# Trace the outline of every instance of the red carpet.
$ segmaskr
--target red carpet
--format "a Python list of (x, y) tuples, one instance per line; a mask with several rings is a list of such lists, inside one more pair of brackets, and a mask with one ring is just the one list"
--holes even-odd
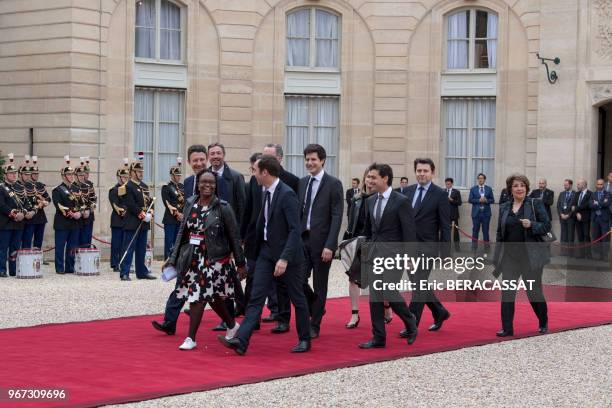
[[(356, 345), (371, 338), (367, 300), (361, 300), (362, 323), (357, 330), (345, 330), (344, 325), (350, 314), (350, 306), (347, 298), (329, 300), (321, 337), (313, 342), (313, 351), (302, 355), (289, 354), (289, 350), (297, 342), (295, 329), (284, 335), (269, 334), (270, 324), (263, 324), (261, 332), (255, 332), (247, 356), (239, 357), (219, 344), (210, 328), (219, 322), (213, 312), (207, 311), (198, 336), (198, 349), (180, 352), (177, 348), (187, 334), (187, 319), (182, 315), (177, 335), (170, 336), (154, 331), (150, 325), (151, 315), (81, 323), (57, 324), (0, 330), (0, 347), (2, 354), (0, 376), (0, 389), (19, 388), (59, 388), (67, 390), (69, 400), (52, 402), (0, 402), (0, 406), (89, 406), (134, 401), (274, 379), (399, 358), (457, 349), (501, 341), (493, 335), (500, 328), (499, 303), (447, 303), (452, 316), (440, 332), (430, 333), (426, 329), (431, 323), (431, 316), (426, 308), (418, 340), (412, 347), (397, 336), (402, 326), (397, 316), (388, 327), (387, 349), (359, 350)], [(612, 303), (549, 303), (550, 332), (612, 323)], [(515, 323), (515, 338), (536, 335), (537, 322), (528, 303), (518, 303)]]

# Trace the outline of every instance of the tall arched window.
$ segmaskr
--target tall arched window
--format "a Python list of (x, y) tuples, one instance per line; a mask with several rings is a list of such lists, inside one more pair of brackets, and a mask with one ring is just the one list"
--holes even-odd
[(447, 16), (446, 35), (447, 42), (446, 53), (446, 70), (464, 70), (497, 69), (497, 55), (498, 17), (495, 13), (483, 10), (469, 9), (455, 12)]
[(173, 2), (168, 0), (138, 0), (136, 3), (135, 22), (135, 57), (144, 59), (159, 60), (181, 61), (183, 59), (182, 44), (182, 10), (180, 6)]
[(339, 17), (331, 12), (316, 8), (298, 9), (288, 14), (286, 22), (287, 43), (286, 63), (287, 67), (318, 68), (339, 68)]

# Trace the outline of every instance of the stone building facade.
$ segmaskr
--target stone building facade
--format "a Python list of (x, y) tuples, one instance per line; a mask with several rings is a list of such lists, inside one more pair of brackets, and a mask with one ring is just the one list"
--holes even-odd
[[(397, 176), (408, 175), (413, 183), (412, 160), (420, 156), (432, 157), (438, 165), (437, 182), (451, 175), (460, 187), (471, 187), (478, 172), (485, 172), (497, 198), (508, 173), (523, 172), (534, 180), (544, 176), (558, 193), (564, 178), (586, 177), (591, 187), (594, 179), (612, 170), (612, 0), (43, 0), (0, 0), (0, 150), (21, 155), (31, 153), (39, 155), (43, 181), (54, 185), (64, 155), (92, 157), (93, 179), (102, 198), (94, 234), (108, 237), (106, 194), (124, 157), (134, 157), (136, 151), (145, 151), (148, 163), (147, 178), (160, 189), (177, 154), (184, 157), (189, 144), (221, 141), (227, 148), (227, 161), (246, 174), (249, 154), (271, 141), (284, 144), (288, 169), (302, 173), (301, 150), (310, 140), (324, 144), (329, 152), (328, 169), (348, 185), (352, 177), (361, 177), (366, 165), (374, 161), (391, 163)], [(552, 85), (538, 56), (561, 59), (559, 65), (547, 62), (559, 79)], [(463, 205), (463, 218), (469, 219), (468, 206)]]

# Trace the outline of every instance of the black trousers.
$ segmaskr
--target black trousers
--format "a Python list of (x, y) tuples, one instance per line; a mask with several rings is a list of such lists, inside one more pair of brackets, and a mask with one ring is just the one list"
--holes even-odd
[[(576, 221), (575, 225), (576, 229), (576, 233), (578, 240), (579, 244), (583, 246), (591, 242), (590, 229), (591, 225), (590, 220), (583, 220), (581, 221)], [(582, 258), (590, 258), (591, 254), (590, 247), (582, 247), (575, 250), (575, 256)]]
[[(318, 332), (325, 312), (325, 308), (328, 290), (328, 284), (331, 262), (324, 263), (321, 259), (322, 250), (313, 250), (310, 244), (309, 235), (304, 233), (303, 239), (305, 250), (306, 260), (305, 264), (306, 272), (304, 290), (305, 288), (305, 294), (309, 302), (311, 314), (311, 327)], [(313, 289), (308, 284), (308, 280), (312, 272), (313, 279)]]
[[(531, 306), (539, 321), (539, 326), (544, 326), (548, 324), (547, 305), (544, 296), (542, 286), (542, 269), (534, 270), (531, 269), (527, 256), (512, 256), (505, 254), (502, 260), (502, 279), (507, 280), (519, 280), (521, 277), (527, 285), (527, 295)], [(502, 328), (507, 331), (512, 331), (515, 306), (516, 290), (504, 290), (502, 294), (501, 312)], [(529, 289), (528, 280), (534, 280), (533, 286)]]
[(176, 291), (178, 287), (180, 279), (177, 277), (174, 289), (169, 296), (167, 301), (164, 316), (164, 321), (170, 323), (175, 329), (181, 311), (185, 303), (185, 300), (177, 298)]
[[(386, 341), (386, 333), (384, 316), (384, 302), (374, 302), (370, 301), (370, 314), (372, 325), (372, 331), (374, 341), (385, 343)], [(417, 328), (417, 320), (404, 301), (388, 303), (393, 311), (403, 322), (407, 331), (410, 333), (416, 332)], [(398, 292), (397, 297), (401, 296)]]
[(303, 288), (304, 277), (303, 266), (289, 264), (284, 274), (277, 279), (273, 275), (277, 260), (272, 257), (269, 248), (264, 244), (258, 257), (256, 262), (250, 299), (246, 309), (246, 313), (236, 336), (245, 347), (247, 347), (251, 336), (254, 330), (259, 324), (264, 304), (274, 280), (278, 282), (282, 282), (286, 288), (291, 303), (294, 305), (296, 313), (296, 323), (298, 335), (300, 341), (306, 341), (310, 340), (310, 327), (309, 323), (310, 317), (306, 300)]
[(421, 287), (421, 282), (425, 285), (429, 278), (431, 270), (427, 269), (418, 269), (415, 274), (410, 274), (410, 281), (416, 285), (415, 289), (412, 293), (412, 298), (409, 307), (410, 311), (416, 316), (417, 327), (419, 325), (425, 304), (431, 310), (434, 320), (441, 318), (447, 313), (447, 311), (438, 299), (433, 291), (428, 289), (422, 290)]
[[(560, 219), (560, 230), (561, 234), (560, 239), (561, 244), (565, 246), (573, 246), (574, 241), (575, 218), (569, 218), (565, 220)], [(574, 251), (570, 248), (561, 248), (561, 254), (567, 256), (572, 256)]]

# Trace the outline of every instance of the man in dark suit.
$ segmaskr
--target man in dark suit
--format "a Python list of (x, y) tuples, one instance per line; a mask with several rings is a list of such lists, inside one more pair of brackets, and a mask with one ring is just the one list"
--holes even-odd
[(472, 250), (476, 251), (478, 247), (478, 242), (477, 242), (480, 230), (482, 227), (483, 239), (485, 242), (485, 250), (488, 250), (489, 244), (489, 228), (491, 216), (491, 206), (494, 202), (493, 190), (489, 186), (485, 185), (486, 179), (486, 175), (480, 173), (477, 178), (478, 184), (470, 188), (469, 201), (472, 205), (471, 217), (473, 222), (472, 238)]
[[(195, 177), (199, 172), (207, 167), (207, 151), (205, 146), (198, 144), (189, 146), (187, 152), (188, 162), (192, 170), (192, 175), (186, 178), (183, 185), (184, 189), (185, 201), (190, 197), (196, 194)], [(160, 323), (156, 321), (151, 322), (154, 328), (163, 332), (169, 335), (175, 334), (176, 326), (181, 310), (186, 301), (177, 299), (176, 294), (177, 286), (175, 286), (175, 290), (172, 291), (168, 298), (165, 309), (164, 317), (164, 321)], [(178, 285), (180, 280), (177, 278), (176, 285)]]
[[(414, 162), (414, 166), (417, 183), (409, 187), (407, 196), (412, 205), (416, 229), (417, 242), (427, 243), (419, 247), (419, 252), (429, 257), (435, 257), (446, 254), (448, 250), (447, 244), (440, 245), (436, 243), (450, 243), (450, 228), (449, 224), (450, 214), (449, 196), (444, 190), (432, 183), (435, 172), (435, 164), (430, 158), (417, 158)], [(427, 281), (431, 272), (429, 268), (421, 268), (414, 273), (410, 275), (411, 281), (415, 283), (412, 300), (409, 306), (411, 312), (415, 315), (418, 326), (425, 304), (431, 310), (435, 323), (429, 327), (429, 331), (438, 331), (442, 326), (443, 322), (449, 318), (450, 314), (443, 306), (432, 290), (421, 290), (421, 281)]]
[(225, 346), (234, 350), (237, 354), (242, 355), (246, 353), (253, 330), (259, 323), (264, 303), (273, 280), (282, 281), (286, 285), (290, 299), (296, 309), (296, 321), (299, 341), (291, 352), (308, 352), (311, 346), (310, 337), (308, 305), (303, 291), (304, 273), (304, 253), (300, 233), (298, 202), (297, 196), (286, 184), (279, 180), (280, 164), (273, 156), (262, 156), (254, 165), (254, 174), (259, 184), (265, 188), (263, 207), (258, 217), (256, 232), (256, 252), (259, 254), (256, 263), (251, 296), (244, 319), (235, 337), (229, 340), (223, 335), (218, 336), (219, 341)]
[(510, 201), (510, 195), (507, 190), (506, 188), (503, 188), (500, 194), (499, 201), (498, 203), (500, 206), (506, 202)]
[[(364, 234), (372, 243), (409, 242), (416, 242), (416, 230), (412, 208), (409, 199), (404, 195), (392, 190), (393, 172), (389, 165), (373, 163), (369, 168), (366, 182), (374, 193), (366, 201), (366, 216)], [(373, 337), (369, 341), (359, 345), (361, 349), (382, 348), (386, 346), (384, 303), (378, 294), (370, 293), (370, 311)], [(416, 318), (411, 312), (400, 294), (396, 291), (392, 291), (389, 304), (394, 313), (399, 316), (405, 326), (405, 333), (409, 345), (413, 344), (417, 336), (417, 329)], [(376, 301), (372, 300), (373, 294), (380, 298)]]
[(402, 194), (407, 195), (408, 191), (409, 183), (409, 179), (406, 177), (402, 177), (400, 180), (400, 187), (394, 190)]
[(454, 222), (456, 227), (453, 232), (453, 238), (455, 249), (456, 251), (460, 251), (460, 238), (458, 229), (459, 225), (459, 208), (462, 204), (462, 199), (461, 194), (458, 190), (453, 188), (454, 182), (453, 178), (446, 178), (445, 181), (446, 189), (446, 193), (448, 197), (448, 201), (450, 205), (450, 223)]
[[(226, 150), (223, 144), (219, 143), (213, 143), (208, 146), (208, 157), (211, 165), (210, 168), (217, 176), (217, 194), (219, 198), (229, 203), (235, 213), (239, 230), (241, 229), (246, 199), (246, 188), (243, 175), (239, 172), (229, 167), (225, 159)], [(244, 297), (244, 293), (238, 276), (234, 271), (230, 277), (233, 281), (235, 290), (234, 299), (226, 299), (225, 303), (229, 313), (235, 316), (243, 315), (245, 310)], [(225, 331), (227, 328), (222, 321), (213, 331)]]
[(559, 216), (560, 226), (560, 242), (563, 246), (561, 249), (561, 254), (567, 256), (572, 255), (572, 251), (569, 247), (574, 244), (575, 213), (574, 200), (575, 202), (575, 193), (572, 189), (573, 185), (573, 181), (570, 179), (564, 179), (564, 191), (560, 193), (557, 202), (557, 211)]
[(351, 182), (351, 188), (346, 190), (345, 196), (345, 200), (347, 205), (347, 217), (350, 217), (350, 210), (353, 200), (353, 198), (359, 194), (359, 188), (360, 180), (357, 178), (353, 178)]
[(306, 283), (305, 289), (311, 310), (311, 339), (319, 336), (321, 322), (324, 314), (328, 288), (329, 272), (334, 253), (337, 248), (338, 238), (342, 222), (343, 206), (343, 191), (341, 181), (324, 171), (326, 152), (322, 145), (314, 144), (308, 144), (304, 150), (305, 166), (310, 175), (300, 179), (298, 196), (300, 200), (302, 235), (306, 257), (306, 276), (309, 277), (312, 270), (313, 282), (312, 290)]
[(189, 147), (187, 152), (188, 162), (192, 170), (192, 175), (188, 177), (184, 180), (184, 188), (185, 200), (197, 193), (197, 187), (195, 184), (195, 176), (207, 166), (207, 151), (205, 146), (197, 144)]
[(577, 192), (575, 196), (574, 206), (576, 217), (576, 236), (581, 247), (575, 251), (575, 255), (579, 258), (590, 258), (591, 249), (583, 246), (591, 242), (590, 230), (591, 222), (591, 214), (590, 203), (592, 199), (591, 196), (592, 192), (588, 190), (588, 185), (586, 179), (579, 179), (577, 182)]
[[(595, 239), (607, 233), (610, 228), (610, 213), (609, 211), (611, 196), (605, 189), (605, 183), (603, 179), (598, 179), (596, 182), (596, 189), (591, 196), (590, 208), (592, 212), (592, 234)], [(607, 261), (609, 249), (609, 235), (595, 245), (592, 250), (594, 259)]]
[(547, 179), (540, 179), (538, 182), (539, 188), (531, 191), (528, 197), (541, 200), (544, 204), (545, 208), (550, 220), (552, 220), (552, 216), (551, 207), (554, 202), (554, 192), (547, 188)]

